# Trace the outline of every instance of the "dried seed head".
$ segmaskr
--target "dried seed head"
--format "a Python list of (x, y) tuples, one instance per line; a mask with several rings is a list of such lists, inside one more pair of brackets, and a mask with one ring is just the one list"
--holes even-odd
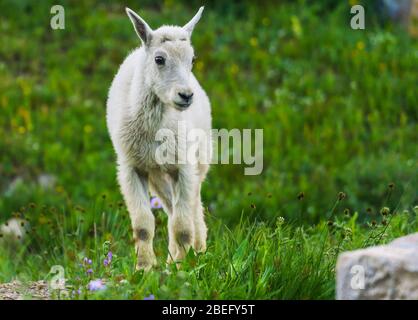
[(254, 208), (255, 210), (256, 206), (255, 204), (251, 204), (250, 206), (253, 210)]
[(344, 215), (349, 216), (350, 215), (350, 211), (347, 207), (345, 210), (344, 208)]
[(300, 192), (297, 197), (298, 200), (300, 200), (304, 199), (305, 195), (304, 192)]
[(373, 227), (376, 226), (377, 222), (374, 220), (373, 219), (371, 223)]
[(393, 190), (395, 186), (396, 185), (392, 182), (393, 183), (389, 183), (388, 188), (391, 190)]
[(367, 213), (370, 214), (372, 213), (372, 208), (368, 207), (366, 210)]
[(338, 195), (338, 200), (340, 201), (346, 198), (346, 194), (343, 192), (339, 192)]
[(380, 212), (383, 216), (387, 216), (390, 212), (390, 209), (387, 207), (383, 207), (380, 211)]
[(331, 227), (334, 225), (334, 222), (330, 220), (327, 222), (327, 224), (330, 228)]

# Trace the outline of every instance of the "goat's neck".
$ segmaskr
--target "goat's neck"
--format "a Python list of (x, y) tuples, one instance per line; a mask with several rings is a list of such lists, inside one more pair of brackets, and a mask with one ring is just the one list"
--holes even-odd
[(163, 104), (151, 89), (143, 86), (141, 92), (138, 92), (135, 100), (134, 106), (131, 110), (131, 121), (135, 122), (135, 126), (144, 134), (148, 135), (154, 135), (159, 126), (162, 119), (164, 108)]

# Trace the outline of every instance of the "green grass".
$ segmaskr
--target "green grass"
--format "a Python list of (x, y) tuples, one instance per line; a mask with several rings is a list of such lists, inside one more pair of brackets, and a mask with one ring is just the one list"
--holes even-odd
[[(44, 279), (51, 280), (50, 268), (54, 265), (64, 265), (69, 293), (76, 299), (142, 299), (152, 294), (158, 299), (330, 299), (334, 297), (334, 271), (337, 254), (343, 251), (386, 242), (395, 237), (416, 231), (418, 227), (416, 216), (418, 211), (381, 215), (367, 225), (360, 225), (358, 213), (351, 214), (340, 209), (343, 200), (337, 201), (334, 210), (330, 212), (330, 220), (311, 226), (296, 226), (280, 217), (269, 223), (263, 221), (250, 222), (243, 216), (239, 223), (230, 229), (219, 219), (211, 215), (207, 216), (210, 232), (207, 253), (198, 255), (191, 251), (179, 268), (172, 264), (166, 265), (167, 249), (166, 215), (160, 211), (156, 212), (157, 230), (155, 248), (159, 264), (151, 273), (135, 272), (135, 255), (131, 235), (125, 231), (130, 230), (130, 222), (124, 206), (101, 198), (93, 209), (70, 205), (63, 213), (54, 207), (41, 207), (31, 204), (23, 211), (32, 228), (16, 255), (16, 247), (11, 244), (2, 247), (0, 263), (0, 273), (5, 281), (16, 276), (23, 280)], [(108, 289), (95, 293), (85, 289), (91, 279), (103, 279)], [(103, 261), (110, 250), (114, 255), (110, 266), (104, 266)], [(91, 266), (82, 262), (85, 257), (92, 259)], [(47, 218), (49, 212), (54, 212), (54, 217)], [(93, 274), (86, 273), (89, 268), (93, 268)], [(71, 293), (80, 289), (80, 294)]]
[[(398, 26), (380, 22), (376, 14), (366, 5), (366, 31), (350, 30), (348, 2), (336, 5), (326, 1), (308, 5), (306, 1), (284, 1), (279, 5), (265, 1), (263, 8), (250, 1), (241, 3), (214, 1), (207, 3), (203, 17), (195, 29), (193, 40), (198, 59), (193, 70), (212, 101), (214, 128), (264, 128), (264, 172), (259, 176), (244, 176), (242, 165), (214, 165), (202, 189), (209, 229), (208, 253), (188, 257), (179, 270), (164, 264), (167, 253), (166, 216), (157, 211), (156, 251), (160, 266), (149, 274), (134, 273), (135, 260), (129, 220), (115, 179), (115, 158), (105, 125), (105, 102), (108, 88), (119, 64), (139, 42), (121, 5), (91, 0), (77, 3), (62, 1), (66, 11), (66, 30), (53, 31), (49, 27), (51, 1), (32, 2), (3, 0), (0, 6), (0, 224), (16, 214), (27, 218), (31, 227), (23, 245), (17, 249), (0, 247), (0, 282), (17, 278), (27, 280), (50, 278), (49, 271), (52, 265), (64, 265), (69, 285), (84, 288), (89, 279), (79, 264), (86, 255), (93, 260), (94, 278), (104, 277), (109, 289), (97, 296), (88, 292), (88, 298), (142, 298), (152, 293), (157, 298), (264, 298), (309, 299), (334, 297), (335, 259), (339, 252), (378, 243), (418, 230), (414, 208), (417, 204), (417, 105), (418, 43)], [(148, 2), (127, 1), (126, 5), (138, 11), (153, 28), (164, 23), (183, 24), (192, 16), (201, 2), (189, 6), (184, 2), (165, 1), (158, 5)], [(108, 245), (116, 256), (109, 270), (102, 265), (106, 250)], [(56, 183), (47, 188), (37, 182), (43, 173), (55, 177)], [(390, 208), (391, 215), (383, 218), (379, 213), (382, 207)], [(347, 195), (343, 200), (336, 200), (340, 191)], [(305, 196), (298, 200), (301, 191)]]

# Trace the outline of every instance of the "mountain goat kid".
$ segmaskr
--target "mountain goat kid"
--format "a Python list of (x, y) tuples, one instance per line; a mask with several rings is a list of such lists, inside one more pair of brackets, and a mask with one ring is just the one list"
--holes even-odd
[[(107, 125), (117, 157), (118, 181), (131, 218), (137, 256), (137, 269), (149, 270), (156, 262), (153, 246), (155, 220), (150, 207), (149, 192), (158, 196), (168, 217), (169, 249), (168, 262), (182, 260), (191, 246), (196, 251), (204, 251), (206, 247), (207, 228), (205, 224), (200, 192), (202, 183), (209, 168), (211, 149), (210, 137), (211, 125), (211, 115), (209, 99), (192, 72), (194, 53), (191, 43), (192, 32), (203, 11), (203, 6), (185, 26), (163, 26), (153, 31), (146, 22), (128, 7), (126, 11), (142, 44), (128, 56), (120, 67), (110, 87), (107, 103)], [(166, 147), (164, 155), (169, 154), (174, 161), (161, 161), (158, 151), (163, 145)], [(194, 141), (190, 141), (189, 134), (194, 129), (206, 134), (199, 134)], [(174, 140), (158, 138), (166, 131), (173, 133)]]

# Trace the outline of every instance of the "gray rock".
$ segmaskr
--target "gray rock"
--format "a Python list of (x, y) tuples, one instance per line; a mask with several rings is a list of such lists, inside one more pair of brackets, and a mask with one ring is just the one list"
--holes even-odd
[(382, 299), (418, 299), (418, 232), (411, 235), (399, 238), (386, 245), (372, 247), (343, 253), (339, 255), (336, 268), (337, 278), (336, 298), (345, 300)]
[(31, 282), (23, 285), (20, 281), (14, 280), (14, 281), (7, 283), (0, 284), (0, 300), (46, 300), (50, 299), (50, 295), (47, 282), (42, 280), (41, 281)]

